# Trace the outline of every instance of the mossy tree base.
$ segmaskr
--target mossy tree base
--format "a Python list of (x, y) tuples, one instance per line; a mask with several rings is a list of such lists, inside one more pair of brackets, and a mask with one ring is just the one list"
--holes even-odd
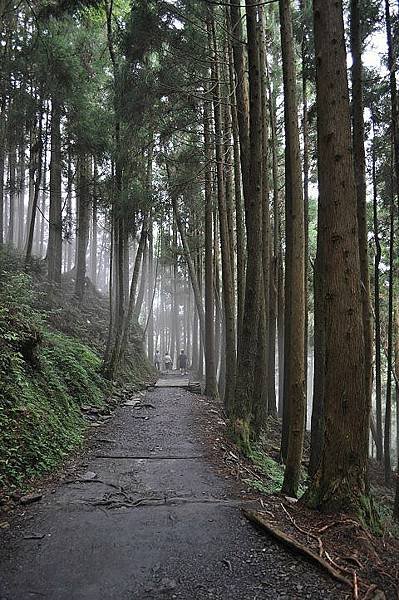
[(351, 514), (357, 518), (362, 525), (371, 529), (378, 534), (381, 530), (381, 526), (380, 519), (374, 505), (372, 498), (368, 492), (359, 486), (354, 485), (348, 477), (337, 478), (327, 484), (321, 480), (320, 476), (317, 476), (304, 495), (302, 501), (310, 508), (324, 512), (347, 513)]

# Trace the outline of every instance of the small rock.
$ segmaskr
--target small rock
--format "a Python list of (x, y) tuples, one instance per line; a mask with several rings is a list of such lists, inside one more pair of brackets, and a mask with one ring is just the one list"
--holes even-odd
[(167, 578), (163, 578), (160, 583), (160, 589), (161, 593), (165, 593), (170, 591), (175, 590), (177, 585), (175, 580), (173, 579)]
[(82, 473), (81, 479), (90, 480), (92, 480), (96, 478), (97, 476), (96, 472), (88, 471), (83, 474)]
[(285, 496), (284, 495), (285, 500), (292, 504), (294, 504), (298, 502), (298, 499), (293, 497)]
[(133, 398), (126, 401), (123, 406), (130, 407), (134, 407), (140, 403), (139, 400)]
[(43, 495), (41, 494), (28, 494), (26, 495), (21, 497), (20, 499), (20, 503), (24, 505), (25, 505), (40, 501), (42, 499)]
[(6, 529), (10, 527), (10, 523), (6, 521), (0, 523), (0, 529)]

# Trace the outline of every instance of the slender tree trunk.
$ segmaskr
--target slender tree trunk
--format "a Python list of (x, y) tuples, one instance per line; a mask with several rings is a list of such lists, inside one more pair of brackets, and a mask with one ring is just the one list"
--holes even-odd
[(300, 8), (302, 15), (301, 36), (302, 34), (301, 47), (302, 77), (302, 100), (303, 104), (302, 115), (303, 149), (303, 190), (304, 212), (304, 224), (305, 228), (304, 235), (305, 250), (304, 271), (305, 319), (304, 360), (305, 392), (305, 410), (304, 425), (306, 430), (307, 419), (308, 393), (308, 373), (309, 319), (308, 284), (309, 248), (309, 145), (308, 110), (308, 96), (307, 89), (308, 85), (307, 70), (307, 57), (306, 59), (308, 33), (306, 23), (309, 0), (300, 0)]
[(393, 304), (394, 282), (394, 214), (395, 210), (394, 201), (393, 178), (392, 173), (390, 196), (390, 224), (389, 247), (389, 278), (388, 301), (387, 354), (387, 373), (386, 392), (385, 415), (384, 444), (384, 464), (385, 482), (389, 486), (392, 476), (391, 458), (392, 400), (392, 377), (393, 355)]
[(22, 250), (24, 246), (25, 228), (25, 191), (26, 183), (25, 178), (26, 162), (25, 151), (26, 153), (25, 138), (25, 128), (23, 123), (21, 134), (21, 138), (19, 146), (18, 159), (18, 233), (17, 244), (19, 249)]
[(7, 241), (9, 245), (13, 244), (15, 240), (15, 220), (16, 186), (16, 150), (15, 141), (13, 138), (10, 143), (10, 147), (8, 164), (9, 168), (9, 213), (8, 234)]
[(154, 315), (153, 308), (154, 296), (156, 289), (156, 282), (154, 274), (154, 234), (153, 217), (151, 212), (149, 216), (148, 237), (148, 294), (147, 298), (148, 308), (148, 314), (147, 337), (148, 341), (147, 348), (147, 355), (152, 365), (154, 361)]
[(74, 295), (79, 304), (83, 302), (86, 279), (86, 258), (89, 235), (90, 217), (89, 211), (90, 195), (90, 159), (86, 154), (78, 157), (77, 210), (77, 218), (78, 222), (77, 235), (77, 251), (75, 287)]
[(279, 206), (278, 173), (275, 122), (275, 115), (273, 112), (273, 101), (267, 62), (267, 53), (266, 55), (266, 65), (267, 87), (269, 98), (270, 132), (271, 134), (271, 157), (273, 196), (273, 230), (270, 242), (270, 260), (269, 307), (269, 324), (268, 375), (268, 413), (277, 417), (276, 384), (276, 349), (277, 315), (278, 260), (279, 252), (279, 231), (280, 227)]
[(226, 369), (226, 382), (223, 399), (228, 414), (231, 413), (234, 399), (235, 383), (236, 355), (235, 310), (234, 295), (233, 258), (231, 254), (231, 244), (226, 193), (226, 177), (224, 161), (225, 147), (223, 140), (223, 132), (220, 87), (220, 72), (218, 58), (218, 49), (216, 41), (216, 34), (214, 22), (212, 23), (213, 61), (212, 59), (213, 99), (215, 136), (217, 175), (217, 189), (222, 267), (222, 282), (224, 317), (225, 335)]
[(259, 35), (259, 49), (261, 85), (262, 125), (262, 241), (261, 252), (262, 270), (261, 309), (259, 327), (257, 373), (256, 377), (257, 385), (254, 398), (254, 428), (259, 436), (265, 424), (268, 412), (268, 378), (269, 331), (270, 327), (269, 318), (270, 268), (270, 225), (269, 202), (268, 123), (269, 118), (268, 111), (266, 65), (265, 30), (264, 22), (263, 5), (258, 7), (259, 19), (258, 25)]
[(67, 201), (66, 205), (67, 217), (67, 232), (66, 241), (67, 245), (66, 250), (66, 260), (67, 264), (66, 269), (68, 273), (72, 267), (72, 194), (73, 186), (72, 163), (71, 151), (69, 148), (68, 155), (67, 178)]
[(51, 122), (51, 150), (50, 173), (50, 199), (49, 222), (49, 231), (47, 255), (48, 265), (48, 277), (50, 282), (59, 284), (61, 280), (62, 256), (62, 215), (61, 192), (61, 107), (59, 101), (53, 97), (52, 103)]
[(148, 286), (148, 227), (148, 223), (147, 225), (146, 237), (145, 241), (142, 258), (141, 273), (140, 280), (140, 284), (134, 308), (133, 320), (138, 326), (139, 320), (142, 310), (146, 286)]
[(35, 144), (36, 146), (35, 158), (31, 155), (31, 159), (35, 164), (31, 166), (33, 173), (33, 177), (36, 170), (36, 177), (34, 183), (34, 189), (31, 209), (30, 212), (30, 218), (28, 222), (28, 228), (26, 248), (26, 254), (25, 256), (26, 262), (30, 261), (32, 254), (34, 236), (37, 212), (38, 203), (40, 191), (40, 186), (42, 179), (43, 146), (42, 133), (43, 106), (42, 103), (39, 114), (38, 133), (38, 137)]
[(377, 433), (376, 447), (377, 461), (382, 463), (383, 459), (383, 440), (382, 417), (382, 395), (381, 372), (381, 328), (380, 305), (380, 264), (382, 252), (379, 235), (378, 202), (376, 166), (375, 127), (374, 115), (372, 115), (373, 129), (372, 156), (372, 171), (373, 193), (373, 214), (374, 236), (375, 251), (374, 266), (374, 293), (375, 303), (374, 307), (375, 315), (375, 382), (376, 404), (376, 435)]
[(201, 335), (205, 338), (205, 315), (202, 300), (202, 296), (194, 264), (192, 259), (189, 245), (186, 236), (185, 230), (181, 219), (176, 198), (172, 192), (171, 196), (171, 200), (177, 227), (179, 232), (183, 247), (187, 264), (194, 293), (195, 300), (199, 317)]
[(372, 341), (371, 303), (370, 294), (369, 263), (368, 256), (368, 235), (366, 201), (366, 165), (364, 141), (365, 137), (364, 120), (363, 81), (361, 24), (361, 3), (357, 0), (351, 0), (350, 37), (350, 43), (352, 59), (352, 86), (353, 152), (357, 198), (357, 212), (362, 292), (362, 310), (364, 330), (366, 391), (369, 406), (367, 410), (371, 415), (372, 381), (373, 352)]
[[(286, 167), (286, 182), (285, 186), (286, 202), (286, 235), (285, 326), (290, 338), (286, 337), (284, 365), (285, 370), (284, 405), (286, 409), (286, 420), (283, 412), (283, 427), (282, 452), (286, 457), (286, 466), (282, 491), (290, 495), (296, 495), (298, 489), (302, 456), (306, 407), (305, 388), (304, 342), (305, 336), (305, 298), (304, 281), (305, 267), (304, 212), (300, 150), (296, 90), (296, 76), (293, 32), (292, 27), (291, 0), (280, 0), (280, 13), (283, 66), (286, 145), (285, 163)], [(286, 443), (286, 456), (284, 450), (284, 443)]]
[(212, 158), (211, 135), (211, 105), (209, 101), (204, 101), (204, 130), (205, 174), (205, 394), (210, 397), (217, 398), (218, 392), (216, 374), (217, 369), (215, 351), (214, 304), (214, 279), (213, 256), (213, 210), (212, 187), (212, 172), (211, 168)]
[(49, 117), (49, 111), (47, 106), (47, 111), (45, 104), (46, 123), (45, 127), (44, 142), (44, 162), (42, 181), (42, 192), (40, 200), (40, 236), (37, 243), (38, 253), (41, 258), (44, 254), (45, 214), (46, 210), (47, 184), (47, 163), (48, 145)]
[(130, 287), (129, 299), (119, 344), (116, 351), (115, 368), (117, 368), (122, 360), (127, 347), (128, 337), (130, 327), (136, 304), (136, 295), (140, 270), (140, 266), (142, 266), (145, 245), (146, 243), (148, 227), (148, 212), (144, 217), (139, 245), (137, 250)]
[[(244, 212), (242, 190), (241, 162), (240, 151), (239, 129), (237, 111), (236, 89), (234, 79), (234, 66), (233, 51), (231, 43), (231, 38), (229, 38), (229, 53), (228, 57), (229, 63), (229, 88), (231, 117), (233, 144), (234, 182), (235, 206), (236, 242), (237, 281), (236, 285), (237, 291), (237, 339), (241, 338), (242, 325), (244, 314), (245, 286), (245, 265), (246, 257)], [(231, 33), (231, 20), (227, 14), (228, 29)]]
[(98, 251), (98, 211), (97, 190), (97, 186), (96, 186), (98, 174), (96, 161), (94, 161), (93, 187), (92, 204), (92, 222), (91, 235), (90, 258), (90, 274), (91, 280), (94, 286), (97, 286), (97, 269), (98, 261), (97, 257)]
[(396, 310), (396, 335), (395, 368), (396, 390), (396, 434), (397, 438), (396, 442), (397, 456), (397, 467), (396, 488), (393, 512), (393, 516), (395, 520), (399, 521), (399, 452), (399, 383), (398, 385), (399, 377), (399, 308), (397, 305)]
[(0, 121), (0, 246), (4, 245), (4, 201), (5, 197), (4, 192), (4, 185), (5, 157), (6, 153), (5, 149), (6, 145), (6, 116), (5, 112), (6, 106), (6, 96), (4, 92), (1, 100)]

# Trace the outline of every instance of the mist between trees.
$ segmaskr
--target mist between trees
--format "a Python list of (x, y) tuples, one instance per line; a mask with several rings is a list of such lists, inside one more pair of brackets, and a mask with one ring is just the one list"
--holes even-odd
[[(304, 500), (316, 508), (354, 510), (369, 518), (372, 511), (367, 473), (369, 456), (383, 465), (387, 485), (391, 483), (398, 457), (399, 395), (398, 220), (399, 145), (396, 68), (398, 15), (396, 3), (351, 0), (349, 8), (331, 0), (265, 2), (191, 0), (14, 2), (1, 0), (0, 240), (5, 249), (17, 248), (28, 265), (34, 257), (45, 261), (50, 289), (67, 276), (73, 282), (75, 301), (82, 304), (88, 284), (109, 296), (110, 322), (102, 369), (104, 376), (114, 379), (123, 361), (132, 326), (140, 323), (143, 343), (151, 362), (159, 349), (162, 361), (168, 351), (176, 369), (179, 352), (185, 350), (191, 370), (204, 382), (206, 394), (222, 399), (232, 434), (246, 451), (258, 440), (269, 418), (282, 420), (281, 457), (285, 464), (284, 492), (297, 495), (307, 422), (311, 441), (308, 487)], [(380, 41), (374, 67), (363, 67), (362, 57), (372, 51), (375, 38)], [(397, 490), (394, 514), (399, 517), (399, 494)]]

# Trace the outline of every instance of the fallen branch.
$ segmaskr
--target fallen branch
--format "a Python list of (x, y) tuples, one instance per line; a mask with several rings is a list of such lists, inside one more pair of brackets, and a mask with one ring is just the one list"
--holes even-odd
[(351, 588), (353, 590), (353, 582), (345, 577), (334, 568), (325, 560), (294, 539), (275, 527), (270, 525), (260, 512), (243, 509), (243, 513), (247, 519), (259, 526), (275, 539), (292, 549), (312, 560), (325, 569), (332, 577)]

